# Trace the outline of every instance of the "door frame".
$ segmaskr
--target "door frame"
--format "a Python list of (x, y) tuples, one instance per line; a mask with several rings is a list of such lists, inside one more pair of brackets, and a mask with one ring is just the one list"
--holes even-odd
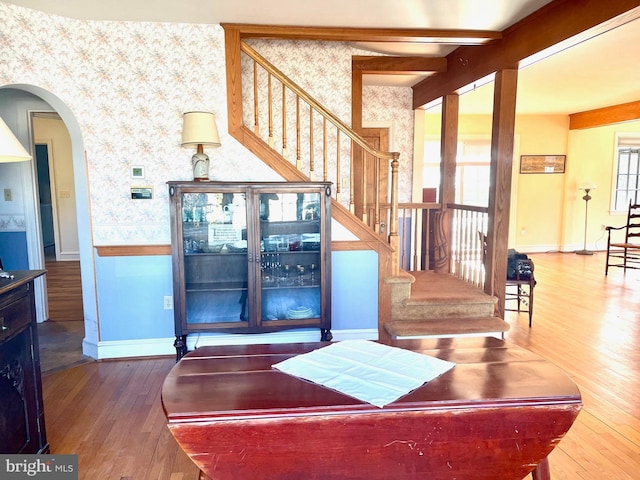
[[(385, 151), (395, 151), (394, 146), (394, 121), (362, 121), (362, 130), (360, 133), (363, 137), (366, 136), (366, 130), (385, 130), (387, 134), (387, 142), (386, 146), (381, 143), (380, 150)], [(389, 181), (391, 170), (391, 166), (388, 162), (386, 170), (387, 178), (386, 193), (385, 191), (386, 202), (389, 202), (391, 191), (391, 185)], [(384, 235), (388, 234), (385, 227), (383, 232), (381, 228), (381, 234)], [(381, 222), (387, 222), (383, 219), (380, 219)], [(364, 151), (362, 155), (364, 159)], [(355, 181), (360, 180), (356, 178)]]

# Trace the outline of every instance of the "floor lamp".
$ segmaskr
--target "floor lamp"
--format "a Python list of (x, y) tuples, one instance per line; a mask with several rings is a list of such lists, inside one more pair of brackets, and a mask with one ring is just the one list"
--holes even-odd
[(579, 255), (593, 255), (593, 252), (586, 249), (587, 228), (588, 218), (588, 203), (590, 199), (591, 201), (590, 191), (596, 188), (594, 184), (585, 184), (579, 188), (585, 191), (585, 195), (581, 198), (585, 201), (585, 209), (584, 232), (584, 241), (582, 250), (577, 250), (575, 253)]

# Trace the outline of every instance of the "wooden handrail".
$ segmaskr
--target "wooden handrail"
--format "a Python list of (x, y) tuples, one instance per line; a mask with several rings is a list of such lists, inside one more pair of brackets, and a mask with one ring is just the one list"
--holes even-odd
[(488, 207), (477, 206), (471, 205), (467, 205), (452, 203), (447, 203), (447, 208), (450, 209), (454, 209), (466, 211), (470, 211), (484, 213), (488, 213)]
[(333, 124), (367, 152), (376, 157), (389, 160), (390, 159), (399, 159), (399, 152), (384, 152), (371, 147), (364, 138), (359, 135), (305, 91), (276, 67), (271, 64), (251, 47), (244, 42), (241, 42), (241, 50), (259, 64), (267, 71), (285, 85), (297, 95), (304, 100), (323, 116)]
[[(240, 50), (254, 61), (253, 77), (255, 82), (257, 77), (255, 65), (259, 65), (268, 73), (269, 117), (269, 146), (273, 149), (271, 94), (271, 78), (273, 77), (282, 84), (282, 127), (283, 133), (282, 144), (283, 150), (282, 155), (286, 157), (287, 140), (286, 133), (286, 88), (296, 95), (295, 106), (297, 144), (296, 149), (296, 169), (300, 169), (302, 164), (300, 156), (300, 98), (309, 105), (310, 130), (312, 133), (312, 125), (311, 118), (315, 109), (323, 118), (323, 169), (324, 179), (327, 180), (327, 134), (326, 125), (329, 121), (336, 129), (336, 193), (339, 194), (342, 186), (340, 164), (341, 159), (340, 148), (341, 133), (351, 140), (351, 155), (353, 159), (353, 147), (357, 145), (374, 158), (377, 165), (382, 161), (390, 161), (391, 175), (390, 213), (387, 234), (389, 244), (394, 251), (399, 252), (398, 221), (398, 182), (399, 152), (387, 152), (379, 150), (373, 147), (361, 136), (337, 117), (276, 67), (270, 63), (255, 50), (244, 42), (239, 41)], [(376, 192), (373, 230), (379, 233), (380, 205), (380, 194)], [(396, 254), (391, 262), (391, 275), (399, 275), (399, 261)], [(350, 211), (353, 212), (353, 181), (351, 178), (350, 205)], [(313, 171), (313, 149), (310, 149), (310, 171)], [(254, 109), (257, 108), (257, 92), (254, 85)], [(258, 135), (258, 120), (255, 120), (254, 133)], [(258, 114), (254, 111), (254, 118), (258, 119)], [(353, 168), (351, 164), (349, 170), (353, 175)], [(363, 215), (363, 221), (367, 222), (367, 216)], [(375, 181), (376, 186), (380, 183)]]

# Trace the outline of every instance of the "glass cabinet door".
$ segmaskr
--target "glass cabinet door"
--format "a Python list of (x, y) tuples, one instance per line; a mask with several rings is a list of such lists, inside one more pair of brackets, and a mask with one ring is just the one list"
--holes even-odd
[(213, 193), (182, 193), (182, 226), (186, 311), (186, 321), (187, 325), (209, 323), (236, 323), (247, 322), (249, 318), (248, 285), (247, 205), (245, 192), (241, 191)]
[(266, 326), (279, 320), (299, 320), (302, 325), (305, 319), (318, 319), (321, 314), (320, 266), (321, 262), (320, 225), (321, 203), (320, 193), (289, 193), (280, 191), (272, 193), (259, 193), (260, 257), (260, 288), (261, 323)]

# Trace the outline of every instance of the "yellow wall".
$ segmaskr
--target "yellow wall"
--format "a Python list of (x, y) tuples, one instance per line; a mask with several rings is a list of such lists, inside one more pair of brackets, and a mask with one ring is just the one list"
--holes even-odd
[[(516, 117), (512, 193), (512, 219), (515, 224), (510, 227), (510, 247), (525, 252), (539, 252), (553, 250), (571, 251), (583, 248), (585, 204), (579, 185), (586, 181), (593, 181), (597, 187), (592, 193), (593, 198), (589, 203), (587, 248), (601, 250), (606, 248), (606, 239), (602, 225), (619, 225), (626, 220), (618, 215), (611, 216), (609, 212), (615, 140), (615, 132), (640, 132), (640, 121), (583, 130), (569, 130), (569, 117), (562, 115), (521, 115)], [(519, 174), (519, 159), (521, 154), (532, 154), (567, 155), (566, 172), (562, 174)], [(459, 120), (459, 138), (484, 135), (491, 136), (491, 115), (462, 115)], [(440, 135), (440, 114), (427, 114), (425, 121), (425, 135), (429, 138)]]
[(34, 117), (33, 126), (35, 137), (35, 143), (46, 143), (49, 147), (50, 160), (52, 164), (51, 188), (52, 200), (55, 204), (57, 216), (54, 220), (57, 224), (57, 239), (56, 249), (59, 260), (79, 259), (79, 246), (77, 224), (75, 191), (71, 147), (71, 139), (63, 121), (59, 119)]
[(565, 200), (567, 174), (520, 174), (520, 155), (567, 155), (566, 166), (567, 171), (572, 160), (567, 151), (568, 116), (545, 116), (523, 115), (516, 118), (515, 132), (520, 141), (515, 144), (519, 151), (514, 152), (516, 174), (512, 186), (512, 208), (515, 208), (515, 244), (512, 248), (523, 251), (543, 251), (560, 249), (562, 242), (563, 210), (562, 206)]
[(574, 159), (573, 167), (569, 173), (570, 184), (579, 205), (566, 204), (564, 230), (567, 243), (579, 241), (583, 242), (584, 230), (584, 202), (582, 198), (583, 192), (577, 192), (577, 186), (587, 178), (596, 183), (596, 188), (592, 193), (592, 199), (589, 203), (587, 241), (591, 247), (600, 250), (606, 249), (606, 233), (602, 229), (602, 225), (611, 225), (618, 226), (626, 222), (626, 212), (613, 214), (610, 213), (612, 183), (615, 181), (613, 169), (614, 165), (616, 133), (640, 133), (640, 121), (635, 121), (602, 127), (570, 131), (568, 140), (569, 150)]

